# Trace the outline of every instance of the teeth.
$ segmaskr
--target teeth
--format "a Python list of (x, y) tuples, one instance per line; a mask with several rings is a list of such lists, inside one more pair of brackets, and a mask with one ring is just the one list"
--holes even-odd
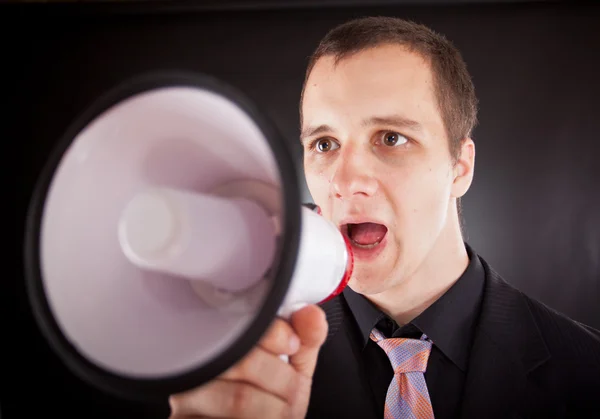
[(360, 244), (351, 239), (352, 244), (357, 247), (359, 248), (366, 249), (371, 249), (375, 247), (379, 244), (380, 244), (380, 241), (375, 242), (375, 243), (364, 245), (365, 244)]

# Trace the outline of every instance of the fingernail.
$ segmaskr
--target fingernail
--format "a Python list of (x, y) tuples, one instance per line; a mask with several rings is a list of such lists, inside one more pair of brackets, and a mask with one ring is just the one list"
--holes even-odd
[(294, 353), (299, 349), (300, 345), (300, 340), (296, 335), (292, 335), (289, 341), (289, 346), (291, 353)]

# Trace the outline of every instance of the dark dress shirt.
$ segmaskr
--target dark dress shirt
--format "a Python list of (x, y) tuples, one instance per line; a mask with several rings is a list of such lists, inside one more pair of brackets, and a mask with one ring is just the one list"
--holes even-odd
[(383, 350), (369, 338), (371, 330), (375, 327), (387, 337), (403, 337), (419, 339), (423, 333), (432, 340), (433, 344), (426, 371), (424, 374), (436, 419), (454, 418), (458, 416), (460, 405), (462, 398), (472, 341), (479, 314), (484, 287), (485, 273), (478, 257), (467, 247), (470, 263), (461, 277), (445, 294), (410, 323), (400, 326), (364, 297), (348, 288), (344, 291), (344, 296), (354, 317), (358, 331), (356, 344), (361, 348), (365, 362), (364, 377), (370, 384), (371, 396), (380, 417), (384, 418), (384, 405), (388, 387), (393, 377), (393, 372), (389, 359)]

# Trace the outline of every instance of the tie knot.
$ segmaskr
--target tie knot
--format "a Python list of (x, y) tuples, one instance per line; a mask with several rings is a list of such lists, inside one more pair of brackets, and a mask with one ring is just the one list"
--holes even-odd
[(385, 338), (379, 330), (373, 329), (369, 337), (380, 346), (384, 350), (390, 361), (395, 374), (413, 372), (425, 372), (432, 345), (432, 343), (424, 334), (421, 339), (399, 338)]

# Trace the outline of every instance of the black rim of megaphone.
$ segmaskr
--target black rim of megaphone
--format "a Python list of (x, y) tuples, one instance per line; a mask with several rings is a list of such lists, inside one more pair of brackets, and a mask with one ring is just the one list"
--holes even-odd
[[(119, 397), (144, 401), (152, 401), (196, 387), (214, 378), (236, 363), (256, 345), (275, 317), (287, 291), (295, 266), (299, 245), (301, 222), (301, 205), (298, 180), (294, 162), (281, 134), (270, 120), (241, 92), (223, 81), (204, 74), (155, 73), (144, 75), (121, 84), (99, 99), (72, 124), (55, 148), (41, 174), (31, 199), (27, 221), (25, 239), (25, 268), (27, 288), (35, 319), (50, 345), (69, 369), (81, 378), (96, 387)], [(62, 332), (53, 315), (45, 294), (40, 261), (40, 241), (41, 225), (46, 198), (56, 170), (69, 146), (86, 125), (117, 103), (139, 93), (164, 87), (190, 87), (208, 90), (227, 98), (249, 115), (263, 133), (272, 148), (278, 166), (283, 193), (283, 229), (277, 256), (278, 264), (273, 273), (273, 283), (263, 304), (245, 332), (238, 337), (229, 348), (216, 356), (213, 361), (182, 374), (158, 379), (128, 378), (114, 374), (94, 364), (77, 351)]]

